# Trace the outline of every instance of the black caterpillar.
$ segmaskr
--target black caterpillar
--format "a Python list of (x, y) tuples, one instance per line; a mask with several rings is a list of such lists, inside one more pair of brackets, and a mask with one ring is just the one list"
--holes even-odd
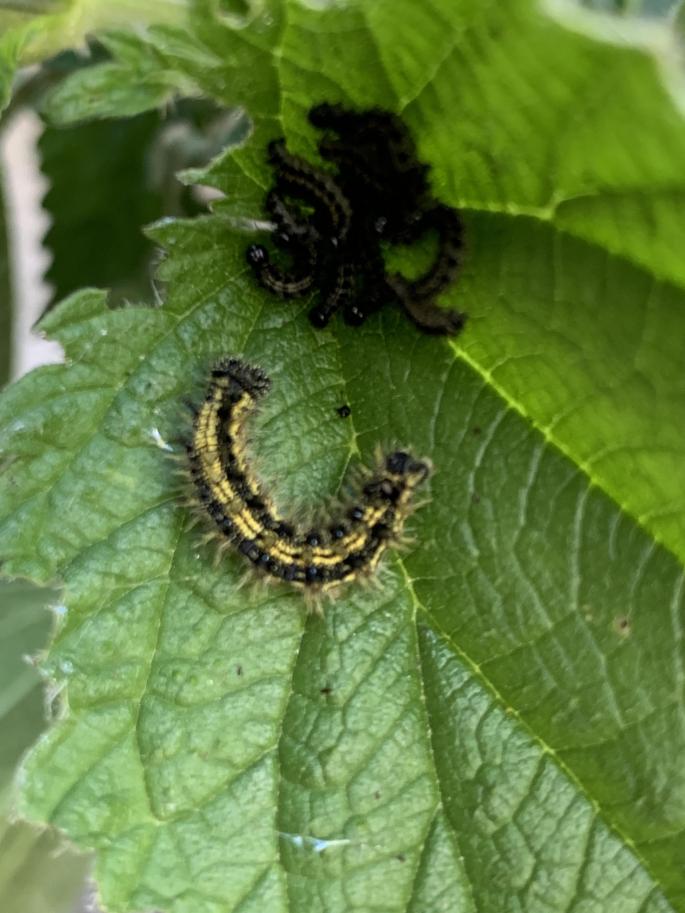
[[(266, 208), (275, 224), (274, 243), (291, 260), (288, 269), (273, 263), (267, 249), (259, 244), (248, 247), (247, 258), (261, 284), (282, 299), (298, 297), (314, 289), (320, 293), (308, 316), (313, 325), (323, 329), (338, 310), (349, 325), (357, 326), (387, 303), (398, 305), (425, 332), (454, 336), (464, 327), (465, 314), (437, 307), (436, 298), (456, 277), (463, 245), (461, 220), (457, 211), (435, 201), (430, 195), (427, 166), (417, 160), (415, 147), (401, 119), (378, 108), (356, 113), (336, 105), (322, 104), (310, 109), (309, 121), (324, 132), (318, 148), (322, 157), (337, 168), (334, 175), (288, 152), (282, 139), (269, 144), (269, 160), (275, 172), (275, 185), (266, 198)], [(433, 264), (425, 274), (414, 280), (386, 272), (382, 244), (410, 244), (431, 231), (438, 234), (438, 251)]]

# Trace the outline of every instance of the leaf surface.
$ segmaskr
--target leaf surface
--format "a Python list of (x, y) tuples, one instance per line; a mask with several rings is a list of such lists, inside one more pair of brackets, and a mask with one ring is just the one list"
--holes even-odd
[[(166, 250), (164, 307), (107, 310), (103, 292), (78, 292), (47, 317), (42, 328), (64, 344), (69, 364), (37, 371), (7, 391), (0, 406), (0, 444), (9, 459), (0, 494), (0, 550), (8, 573), (64, 579), (66, 612), (46, 665), (68, 695), (68, 710), (27, 761), (24, 811), (61, 827), (79, 844), (97, 848), (100, 887), (111, 910), (234, 911), (649, 911), (685, 910), (683, 730), (683, 382), (680, 357), (685, 298), (669, 228), (675, 207), (665, 189), (679, 188), (685, 128), (648, 57), (566, 31), (527, 2), (402, 4), (383, 2), (317, 10), (293, 3), (268, 9), (244, 25), (197, 10), (193, 35), (157, 28), (139, 51), (221, 103), (246, 105), (255, 129), (243, 148), (219, 157), (207, 172), (187, 174), (226, 191), (213, 216), (160, 223), (151, 234)], [(316, 140), (304, 114), (323, 98), (401, 111), (432, 169), (436, 196), (463, 209), (469, 246), (460, 282), (445, 298), (470, 312), (468, 330), (453, 344), (421, 336), (396, 313), (382, 313), (360, 331), (341, 326), (318, 334), (306, 322), (307, 303), (279, 304), (254, 285), (243, 254), (253, 236), (233, 217), (259, 217), (269, 174), (263, 158), (267, 139), (285, 132), (290, 146), (313, 157)], [(296, 593), (235, 588), (243, 567), (230, 555), (216, 568), (188, 524), (167, 452), (181, 452), (183, 398), (200, 395), (207, 367), (222, 353), (238, 354), (269, 372), (274, 387), (255, 426), (253, 457), (282, 505), (316, 503), (335, 493), (348, 466), (370, 460), (377, 444), (400, 443), (432, 458), (431, 501), (412, 519), (415, 546), (385, 563), (381, 592), (351, 589), (319, 617), (307, 616)], [(637, 190), (665, 206), (646, 251), (610, 213), (617, 197)], [(82, 75), (61, 89), (74, 111), (91, 97)], [(121, 93), (137, 59), (134, 39), (116, 65)], [(640, 141), (621, 132), (626, 109), (646, 126)], [(640, 209), (633, 218), (638, 238), (648, 216)], [(562, 215), (586, 196), (593, 208)], [(343, 402), (353, 407), (348, 421), (335, 412)]]

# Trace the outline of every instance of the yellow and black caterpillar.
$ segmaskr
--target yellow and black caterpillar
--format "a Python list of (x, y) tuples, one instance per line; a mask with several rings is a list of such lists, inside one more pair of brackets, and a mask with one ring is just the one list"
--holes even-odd
[(329, 592), (374, 570), (387, 546), (398, 541), (416, 489), (430, 473), (430, 464), (402, 450), (391, 453), (368, 479), (350, 505), (340, 513), (315, 528), (304, 528), (279, 516), (252, 469), (246, 454), (246, 421), (270, 386), (270, 381), (261, 370), (236, 359), (224, 359), (213, 369), (206, 397), (195, 411), (191, 440), (186, 444), (191, 474), (200, 503), (215, 525), (221, 538), (257, 569), (270, 577), (316, 593)]

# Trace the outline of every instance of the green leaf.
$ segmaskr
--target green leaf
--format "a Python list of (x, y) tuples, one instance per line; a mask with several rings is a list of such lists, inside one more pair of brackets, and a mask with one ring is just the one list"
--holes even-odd
[(55, 301), (85, 285), (114, 287), (113, 300), (142, 298), (151, 294), (150, 275), (153, 246), (143, 234), (143, 225), (163, 216), (162, 186), (154, 186), (150, 163), (154, 142), (160, 127), (160, 118), (156, 111), (132, 119), (112, 121), (96, 121), (65, 128), (46, 128), (39, 142), (42, 170), (50, 184), (42, 205), (51, 216), (51, 226), (43, 242), (53, 256), (46, 277), (54, 288)]
[(130, 118), (98, 120), (62, 127), (45, 127), (39, 142), (42, 170), (50, 185), (42, 203), (52, 221), (43, 243), (53, 256), (46, 277), (54, 289), (55, 301), (84, 286), (110, 287), (110, 301), (138, 300), (153, 295), (151, 282), (156, 250), (143, 231), (145, 224), (165, 216), (192, 215), (206, 209), (175, 176), (180, 167), (205, 163), (231, 143), (235, 144), (245, 133), (244, 117), (235, 111), (219, 111), (209, 103), (186, 99), (175, 103), (174, 111), (163, 116), (156, 110)]
[(0, 588), (0, 907), (4, 913), (72, 913), (85, 873), (85, 860), (64, 851), (54, 834), (40, 832), (26, 824), (11, 822), (11, 781), (17, 761), (44, 728), (44, 703), (37, 671), (29, 665), (29, 659), (47, 640), (50, 619), (45, 604), (54, 595), (24, 583), (1, 583)]
[[(220, 156), (207, 171), (185, 174), (226, 191), (213, 216), (160, 223), (151, 234), (166, 250), (164, 306), (108, 309), (102, 291), (78, 292), (45, 318), (42, 329), (64, 345), (68, 363), (34, 372), (6, 392), (0, 404), (0, 448), (7, 461), (0, 491), (0, 549), (6, 573), (65, 580), (65, 612), (45, 666), (69, 704), (24, 765), (23, 812), (61, 828), (79, 845), (97, 848), (101, 893), (112, 911), (156, 909), (181, 913), (456, 910), (609, 913), (685, 911), (685, 809), (682, 622), (685, 560), (682, 345), (685, 300), (677, 218), (685, 128), (648, 54), (568, 31), (529, 2), (377, 2), (315, 9), (295, 2), (260, 9), (248, 24), (198, 8), (191, 35), (164, 28), (127, 44), (115, 61), (122, 94), (135, 85), (142, 61), (158, 56), (160, 71), (226, 105), (245, 104), (255, 129), (241, 150)], [(323, 99), (400, 110), (431, 167), (436, 195), (465, 212), (467, 253), (460, 282), (444, 299), (470, 312), (466, 333), (453, 344), (422, 336), (396, 312), (381, 313), (360, 331), (340, 325), (319, 334), (306, 322), (307, 303), (278, 303), (256, 286), (244, 262), (251, 234), (234, 217), (259, 218), (269, 177), (265, 141), (285, 131), (290, 146), (313, 157), (316, 137), (305, 121), (309, 105)], [(282, 504), (316, 502), (336, 492), (348, 464), (369, 460), (379, 442), (408, 444), (435, 462), (430, 503), (412, 518), (413, 548), (386, 561), (379, 591), (351, 588), (319, 617), (307, 616), (297, 593), (236, 587), (244, 567), (230, 554), (217, 568), (189, 524), (167, 451), (182, 453), (183, 399), (199, 395), (208, 365), (221, 353), (239, 354), (269, 372), (275, 384), (255, 428), (254, 455)], [(93, 110), (89, 87), (65, 82), (72, 117)], [(341, 402), (353, 407), (346, 422), (335, 413)]]
[(685, 56), (681, 39), (679, 21), (682, 11), (682, 0), (618, 0), (614, 3), (607, 0), (542, 0), (542, 8), (560, 22), (570, 28), (595, 39), (622, 47), (632, 46), (643, 51), (660, 73), (664, 86), (671, 94), (681, 113), (685, 114)]
[(184, 22), (187, 15), (187, 6), (184, 0), (117, 0), (109, 3), (84, 0), (31, 0), (27, 2), (0, 2), (0, 113), (5, 108), (9, 100), (11, 86), (17, 67), (44, 59), (63, 49), (80, 45), (87, 34), (97, 29), (134, 24), (141, 26), (153, 22)]

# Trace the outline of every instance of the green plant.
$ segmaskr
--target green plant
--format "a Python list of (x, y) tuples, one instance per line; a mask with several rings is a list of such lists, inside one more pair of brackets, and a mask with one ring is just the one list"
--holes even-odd
[[(178, 913), (365, 911), (685, 911), (685, 785), (683, 751), (684, 374), (685, 270), (681, 253), (685, 131), (676, 62), (659, 54), (676, 43), (671, 19), (655, 25), (673, 44), (610, 43), (570, 1), (548, 15), (532, 0), (333, 3), (271, 2), (228, 11), (197, 0), (185, 24), (99, 34), (111, 59), (68, 74), (42, 103), (50, 123), (139, 115), (183, 95), (246, 108), (252, 134), (182, 179), (222, 191), (210, 214), (157, 222), (146, 234), (167, 253), (157, 273), (165, 302), (109, 308), (105, 291), (79, 290), (44, 317), (42, 329), (65, 346), (66, 365), (41, 368), (7, 389), (0, 401), (0, 551), (3, 573), (62, 583), (64, 612), (43, 667), (63, 693), (64, 710), (23, 765), (20, 809), (27, 818), (57, 825), (78, 845), (97, 850), (97, 876), (105, 903), (114, 912), (156, 909)], [(400, 110), (432, 172), (436, 195), (464, 212), (468, 250), (460, 280), (444, 300), (471, 315), (465, 333), (452, 343), (422, 336), (396, 312), (383, 313), (359, 331), (339, 325), (319, 334), (306, 323), (306, 304), (276, 304), (254, 282), (245, 264), (246, 220), (260, 217), (270, 174), (263, 154), (268, 139), (284, 133), (293, 149), (314, 158), (316, 141), (305, 111), (321, 99)], [(432, 501), (413, 519), (416, 546), (388, 561), (382, 592), (347, 592), (319, 618), (306, 615), (296, 593), (235, 588), (243, 567), (229, 558), (216, 569), (188, 525), (166, 453), (178, 438), (182, 406), (213, 357), (240, 353), (279, 377), (257, 427), (255, 448), (284, 503), (333, 495), (346, 468), (387, 440), (410, 444), (433, 459)], [(335, 409), (350, 402), (352, 418), (341, 422)]]

